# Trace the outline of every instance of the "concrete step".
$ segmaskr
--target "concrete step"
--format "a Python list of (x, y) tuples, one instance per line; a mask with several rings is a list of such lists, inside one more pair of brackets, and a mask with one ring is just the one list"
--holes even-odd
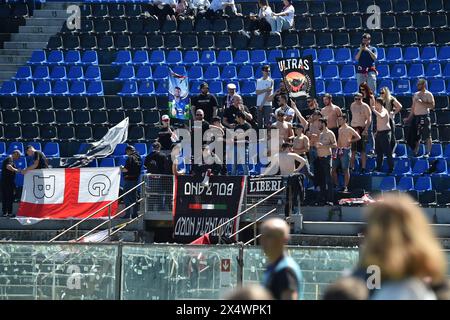
[(1, 82), (9, 80), (14, 76), (16, 75), (16, 71), (5, 71), (1, 70), (0, 81)]
[(57, 33), (61, 30), (61, 26), (50, 26), (52, 27), (46, 26), (47, 27), (41, 26), (20, 26), (19, 29), (19, 35), (20, 33), (31, 34), (53, 34)]
[(16, 72), (19, 67), (23, 65), (24, 64), (1, 64), (0, 62), (0, 72), (8, 71), (15, 72)]
[(43, 6), (42, 10), (64, 10), (69, 6), (74, 4), (76, 5), (80, 5), (80, 3), (74, 3), (56, 2), (46, 2)]
[(54, 34), (42, 34), (24, 33), (20, 33), (16, 34), (12, 34), (10, 42), (14, 42), (48, 42), (48, 39)]
[(47, 43), (47, 41), (43, 42), (8, 42), (4, 43), (4, 48), (7, 49), (42, 49), (46, 47)]
[(36, 10), (33, 15), (33, 17), (38, 18), (67, 18), (72, 14), (69, 14), (65, 11), (67, 10)]
[(66, 18), (35, 18), (33, 17), (32, 19), (28, 19), (26, 22), (26, 25), (29, 26), (57, 26), (62, 27), (66, 20)]
[(27, 56), (14, 56), (0, 55), (0, 64), (10, 64), (8, 63), (17, 64), (24, 64), (28, 61), (29, 57)]
[(0, 49), (0, 55), (5, 55), (22, 56), (26, 56), (30, 57), (32, 53), (35, 50), (29, 49)]

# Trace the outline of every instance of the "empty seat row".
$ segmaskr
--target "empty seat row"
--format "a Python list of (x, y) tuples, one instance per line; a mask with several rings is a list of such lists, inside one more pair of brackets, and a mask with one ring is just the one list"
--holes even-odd
[(65, 52), (57, 50), (52, 50), (48, 52), (41, 50), (34, 50), (28, 62), (29, 65), (83, 65), (87, 66), (94, 65), (98, 65), (98, 57), (97, 52), (92, 50), (88, 50), (83, 52), (76, 50), (69, 50)]
[(142, 111), (138, 110), (116, 111), (82, 111), (78, 110), (74, 111), (64, 111), (60, 110), (58, 111), (1, 111), (0, 116), (4, 124), (13, 125), (19, 124), (28, 125), (40, 124), (43, 125), (56, 124), (60, 125), (75, 124), (88, 124), (103, 125), (116, 124), (127, 118), (128, 116), (131, 124), (140, 124), (153, 125), (159, 123), (159, 113), (156, 109), (155, 111), (147, 110)]
[(56, 142), (49, 142), (42, 144), (39, 142), (29, 142), (25, 145), (21, 142), (12, 142), (6, 147), (6, 142), (0, 142), (0, 157), (4, 157), (10, 154), (15, 150), (21, 151), (21, 154), (25, 154), (25, 146), (31, 145), (37, 150), (41, 151), (48, 157), (59, 157), (60, 153), (59, 144)]
[(428, 191), (432, 191), (433, 187), (431, 179), (429, 176), (424, 176), (418, 177), (415, 182), (409, 177), (404, 177), (399, 180), (400, 190), (397, 186), (396, 178), (392, 176), (389, 176), (382, 179), (380, 183), (379, 190), (386, 192), (386, 191), (390, 191), (397, 190), (404, 191), (415, 190), (421, 192)]
[(107, 96), (95, 96), (89, 97), (75, 96), (71, 97), (67, 96), (50, 96), (46, 97), (42, 96), (32, 97), (20, 96), (22, 97), (6, 96), (0, 96), (0, 110), (106, 110), (121, 110), (136, 109), (149, 110), (161, 107), (162, 109), (167, 108), (168, 102), (168, 96), (131, 97)]
[(38, 66), (34, 67), (26, 66), (19, 67), (19, 68), (16, 74), (13, 78), (15, 80), (65, 80), (87, 80), (91, 81), (96, 80), (101, 80), (101, 76), (100, 69), (98, 66), (91, 65), (87, 67), (84, 67), (80, 65), (76, 65), (72, 66), (51, 66), (53, 67), (45, 66)]
[(0, 17), (1, 19), (5, 18), (14, 17), (26, 17), (30, 15), (32, 15), (32, 9), (28, 7), (27, 3), (0, 3)]
[(0, 89), (0, 95), (16, 95), (20, 96), (35, 95), (59, 95), (82, 96), (84, 95), (89, 96), (96, 96), (103, 95), (103, 83), (100, 81), (84, 81), (80, 80), (68, 81), (64, 80), (52, 81), (39, 80), (37, 81), (5, 81)]

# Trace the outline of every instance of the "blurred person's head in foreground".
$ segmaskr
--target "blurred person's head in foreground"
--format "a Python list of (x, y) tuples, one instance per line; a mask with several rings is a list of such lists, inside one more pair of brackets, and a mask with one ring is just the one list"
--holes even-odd
[(264, 252), (267, 256), (269, 260), (269, 264), (274, 262), (283, 255), (285, 245), (286, 245), (289, 239), (289, 232), (290, 232), (288, 224), (283, 220), (279, 218), (271, 218), (265, 221), (264, 221), (261, 227), (261, 244)]
[(358, 278), (354, 277), (344, 277), (339, 279), (335, 282), (331, 284), (327, 287), (323, 296), (323, 300), (367, 300), (369, 294), (367, 286), (365, 282)]
[[(381, 274), (381, 290), (375, 290), (379, 293), (387, 288), (386, 284), (405, 284), (401, 287), (391, 288), (390, 292), (396, 292), (396, 296), (390, 296), (386, 290), (383, 298), (389, 299), (398, 297), (405, 293), (412, 299), (416, 298), (420, 299), (420, 293), (416, 295), (413, 291), (420, 292), (427, 298), (426, 285), (432, 285), (442, 283), (445, 278), (446, 268), (446, 258), (441, 246), (434, 234), (421, 208), (417, 206), (412, 198), (406, 195), (399, 195), (387, 194), (382, 200), (370, 205), (367, 210), (367, 226), (364, 243), (361, 249), (360, 262), (360, 267), (365, 270), (370, 266), (377, 266)], [(408, 287), (408, 292), (404, 291)]]
[(433, 290), (438, 300), (450, 300), (450, 281), (449, 279), (445, 279), (444, 281), (438, 284), (432, 286), (432, 290)]
[(250, 285), (238, 288), (237, 288), (227, 294), (224, 298), (226, 300), (273, 300), (273, 296), (268, 290), (263, 287), (259, 285)]

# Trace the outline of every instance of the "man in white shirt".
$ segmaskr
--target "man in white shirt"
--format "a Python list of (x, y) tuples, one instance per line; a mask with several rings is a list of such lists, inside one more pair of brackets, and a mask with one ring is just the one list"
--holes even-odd
[(238, 15), (236, 6), (234, 0), (212, 0), (208, 10), (211, 16), (226, 14)]
[(260, 127), (268, 127), (271, 123), (272, 103), (268, 98), (273, 94), (274, 82), (270, 75), (270, 65), (264, 65), (262, 69), (263, 76), (257, 80), (256, 87), (257, 102), (258, 112), (258, 123)]
[(294, 26), (294, 22), (295, 10), (294, 6), (292, 4), (292, 0), (283, 0), (284, 7), (280, 13), (272, 13), (272, 20), (270, 21), (272, 32), (280, 32), (286, 30), (288, 30)]

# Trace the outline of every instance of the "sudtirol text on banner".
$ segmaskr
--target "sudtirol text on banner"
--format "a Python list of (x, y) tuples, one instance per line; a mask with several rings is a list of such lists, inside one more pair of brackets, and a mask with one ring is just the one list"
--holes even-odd
[(278, 58), (277, 61), (279, 69), (283, 76), (283, 79), (289, 92), (289, 96), (292, 98), (305, 97), (316, 97), (315, 82), (314, 71), (313, 56), (307, 56), (300, 58)]
[[(52, 219), (84, 218), (112, 202), (111, 209), (111, 215), (115, 214), (117, 210), (117, 199), (119, 194), (120, 182), (120, 168), (84, 168), (48, 169), (32, 170), (26, 173), (24, 177), (24, 186), (17, 216), (21, 218)], [(92, 218), (107, 217), (109, 213), (107, 207), (103, 210), (101, 210)]]
[(169, 117), (176, 119), (183, 120), (187, 120), (191, 119), (191, 108), (189, 94), (189, 85), (188, 78), (186, 74), (179, 74), (174, 72), (170, 69), (168, 80), (169, 101), (168, 105), (169, 113)]
[[(236, 216), (240, 211), (245, 185), (245, 177), (235, 176), (211, 176), (208, 185), (202, 184), (203, 177), (191, 176), (176, 176), (174, 179), (174, 195), (173, 214), (174, 240), (178, 243), (189, 243), (193, 241)], [(239, 219), (234, 219), (227, 224), (222, 228), (210, 234), (211, 243), (217, 243), (219, 235), (227, 238), (237, 230), (239, 223)]]

